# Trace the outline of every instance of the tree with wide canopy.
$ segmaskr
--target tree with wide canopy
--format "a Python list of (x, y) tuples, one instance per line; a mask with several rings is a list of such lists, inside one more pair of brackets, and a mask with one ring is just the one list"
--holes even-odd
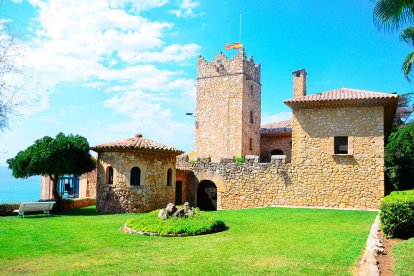
[(17, 178), (24, 178), (36, 175), (48, 175), (52, 182), (52, 189), (54, 198), (59, 206), (61, 197), (57, 189), (57, 185), (58, 177), (67, 174), (81, 175), (81, 174), (92, 171), (96, 167), (96, 163), (89, 152), (89, 144), (86, 138), (78, 135), (67, 135), (60, 133), (54, 138), (47, 136), (37, 140), (25, 150), (21, 151), (13, 158), (7, 160), (7, 163), (12, 171), (13, 176)]

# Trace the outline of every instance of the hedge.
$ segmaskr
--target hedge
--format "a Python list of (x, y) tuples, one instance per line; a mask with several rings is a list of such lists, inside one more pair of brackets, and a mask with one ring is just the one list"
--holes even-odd
[(380, 207), (381, 213), (380, 212), (381, 227), (386, 237), (393, 238), (395, 237), (404, 238), (414, 237), (414, 190), (410, 190), (406, 191), (399, 191), (393, 192), (389, 195), (384, 198), (382, 202)]

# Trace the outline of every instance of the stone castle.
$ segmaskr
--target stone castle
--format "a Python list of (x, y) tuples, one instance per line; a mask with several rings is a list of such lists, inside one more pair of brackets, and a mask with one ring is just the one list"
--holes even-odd
[(390, 132), (398, 100), (398, 95), (343, 88), (321, 93), (307, 95), (306, 82), (307, 73), (304, 69), (293, 72), (293, 98), (284, 102), (292, 109), (292, 120), (261, 125), (261, 67), (241, 49), (234, 58), (229, 59), (220, 52), (210, 63), (200, 56), (198, 62), (195, 127), (195, 159), (191, 160), (179, 150), (146, 139), (139, 135), (129, 139), (92, 147), (98, 154), (98, 161), (96, 189), (97, 210), (104, 212), (144, 212), (163, 207), (169, 202), (181, 204), (187, 201), (205, 210), (230, 209), (271, 206), (297, 206), (372, 209), (377, 209), (384, 194), (384, 141)]

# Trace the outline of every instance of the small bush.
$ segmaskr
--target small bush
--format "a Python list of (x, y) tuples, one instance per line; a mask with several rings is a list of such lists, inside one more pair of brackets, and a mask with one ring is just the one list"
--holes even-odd
[(173, 235), (184, 234), (195, 235), (205, 233), (221, 231), (225, 229), (225, 225), (223, 221), (219, 220), (213, 213), (200, 211), (198, 208), (192, 208), (195, 213), (194, 217), (173, 218), (172, 217), (165, 220), (158, 218), (159, 209), (146, 214), (139, 214), (136, 218), (132, 219), (127, 222), (127, 227), (141, 232), (158, 233), (161, 235)]
[(381, 212), (380, 215), (381, 223), (381, 227), (385, 235), (390, 238), (394, 237), (407, 238), (414, 236), (414, 190), (410, 190), (408, 191), (403, 191), (393, 192), (388, 196), (385, 197), (382, 202), (380, 208)]
[(191, 164), (193, 164), (197, 163), (197, 160), (189, 160), (188, 162)]
[(239, 164), (244, 164), (245, 162), (245, 158), (243, 157), (236, 157), (234, 158), (236, 163)]

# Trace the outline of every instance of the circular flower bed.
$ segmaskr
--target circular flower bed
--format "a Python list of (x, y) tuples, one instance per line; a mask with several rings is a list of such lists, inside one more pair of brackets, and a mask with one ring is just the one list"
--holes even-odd
[(139, 215), (135, 218), (128, 221), (124, 226), (123, 231), (132, 234), (137, 234), (155, 236), (188, 236), (208, 234), (222, 231), (226, 229), (224, 222), (218, 219), (218, 218), (214, 213), (201, 211), (197, 208), (193, 208), (195, 215), (192, 217), (187, 217), (177, 218), (171, 217), (167, 219), (162, 219), (158, 217), (159, 210), (153, 211), (149, 213)]

